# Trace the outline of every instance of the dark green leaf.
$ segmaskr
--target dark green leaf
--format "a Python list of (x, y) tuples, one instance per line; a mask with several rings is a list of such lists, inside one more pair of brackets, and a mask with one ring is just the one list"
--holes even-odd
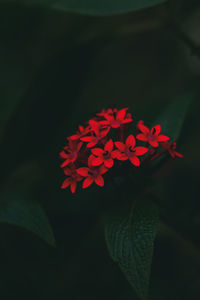
[(32, 232), (44, 240), (51, 245), (55, 247), (55, 241), (54, 236), (47, 218), (42, 208), (38, 202), (24, 199), (13, 199), (14, 200), (7, 201), (3, 204), (0, 210), (0, 222), (18, 226), (22, 227)]
[[(33, 34), (37, 29), (36, 22), (34, 21), (36, 17), (33, 9), (33, 14), (27, 14), (27, 10), (22, 8), (20, 9), (14, 6), (1, 5), (0, 12), (1, 25), (0, 28), (0, 66), (1, 64), (0, 73), (0, 128), (2, 136), (5, 135), (5, 131), (8, 123), (20, 106), (28, 89), (29, 88), (34, 77), (35, 71), (37, 67), (37, 63), (35, 59), (31, 53), (34, 46), (31, 39)], [(36, 18), (40, 18), (38, 14)], [(32, 59), (29, 58), (32, 55)]]
[(114, 261), (117, 262), (122, 271), (125, 275), (130, 283), (134, 288), (136, 292), (141, 299), (147, 299), (151, 264), (152, 260), (154, 239), (155, 239), (158, 222), (158, 210), (154, 203), (147, 201), (138, 201), (132, 211), (125, 216), (115, 216), (108, 219), (105, 232), (108, 248), (111, 256)]
[(161, 124), (162, 128), (162, 133), (167, 135), (171, 138), (176, 140), (179, 137), (185, 118), (187, 112), (190, 104), (194, 98), (194, 94), (186, 94), (184, 95), (178, 99), (170, 103), (170, 104), (159, 117), (154, 123), (154, 125), (157, 124)]
[(103, 0), (99, 1), (89, 0), (56, 0), (18, 0), (20, 1), (12, 0), (7, 1), (3, 0), (0, 0), (1, 3), (9, 2), (13, 3), (17, 3), (29, 5), (39, 5), (57, 9), (61, 10), (70, 11), (87, 14), (94, 15), (117, 14), (124, 13), (150, 7), (166, 2), (166, 0)]

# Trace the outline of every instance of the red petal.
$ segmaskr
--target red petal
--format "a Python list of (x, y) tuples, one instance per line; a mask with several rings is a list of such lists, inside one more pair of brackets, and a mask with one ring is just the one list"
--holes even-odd
[[(161, 125), (156, 125), (151, 129), (151, 133), (156, 135), (160, 135), (159, 134), (161, 131)], [(155, 133), (152, 132), (156, 131), (155, 132)]]
[(59, 153), (60, 157), (65, 159), (68, 158), (68, 154), (65, 153), (65, 151), (62, 151)]
[(108, 159), (104, 161), (104, 165), (108, 168), (114, 167), (113, 166), (114, 162), (112, 158), (111, 158), (109, 159)]
[(99, 157), (96, 158), (96, 156), (92, 161), (92, 166), (98, 166), (102, 164), (103, 163), (103, 159)]
[(113, 115), (108, 114), (104, 114), (106, 115), (104, 116), (107, 121), (109, 121), (109, 123), (114, 121), (114, 119)]
[(67, 178), (67, 180), (66, 178), (62, 184), (61, 188), (64, 189), (68, 187), (71, 183), (71, 178)]
[(159, 135), (157, 139), (157, 141), (162, 142), (168, 141), (169, 139), (170, 138), (164, 135)]
[(83, 144), (81, 141), (80, 143), (78, 143), (76, 150), (77, 148), (77, 151), (78, 153), (81, 148)]
[(131, 163), (135, 166), (138, 167), (139, 167), (140, 163), (140, 161), (137, 156), (134, 156), (130, 158)]
[(98, 140), (90, 142), (87, 144), (87, 148), (91, 148), (95, 146), (96, 144), (97, 146)]
[(72, 170), (68, 168), (65, 168), (64, 171), (65, 174), (69, 176), (72, 174)]
[(105, 145), (104, 150), (110, 152), (113, 150), (114, 145), (112, 139), (110, 139)]
[(106, 128), (101, 130), (101, 132), (99, 136), (104, 137), (107, 135), (110, 130), (110, 127), (108, 127)]
[(135, 137), (133, 135), (129, 135), (127, 139), (126, 140), (126, 146), (129, 147), (134, 148), (136, 143)]
[(115, 159), (119, 152), (122, 153), (118, 150), (113, 150), (111, 153), (111, 158)]
[(95, 148), (91, 149), (92, 154), (97, 155), (95, 156), (99, 156), (103, 155), (104, 151), (103, 149), (99, 148)]
[(184, 156), (184, 155), (175, 151), (175, 155), (180, 158), (183, 158)]
[(80, 132), (80, 133), (84, 132), (85, 129), (84, 128), (82, 125), (79, 125), (78, 128)]
[(122, 122), (122, 124), (125, 124), (130, 123), (134, 120), (131, 118), (126, 118), (128, 119), (124, 119)]
[(120, 121), (124, 120), (126, 113), (126, 112), (128, 109), (129, 108), (126, 108), (119, 110), (116, 116), (116, 120)]
[(115, 150), (111, 153), (113, 153), (113, 158), (115, 158), (119, 160), (124, 161), (128, 159), (128, 158), (123, 152), (122, 154), (119, 150)]
[(69, 146), (68, 149), (69, 147), (72, 151), (76, 150), (77, 144), (77, 142), (75, 141), (69, 140)]
[(107, 126), (109, 126), (109, 122), (105, 120), (101, 121), (99, 123), (102, 127)]
[(67, 159), (69, 160), (64, 161), (61, 165), (61, 169), (62, 168), (68, 165), (71, 161), (72, 160)]
[(75, 134), (75, 135), (70, 136), (69, 139), (71, 140), (75, 140), (79, 139), (80, 135)]
[(115, 146), (122, 152), (126, 151), (125, 150), (125, 145), (121, 142), (115, 142)]
[(97, 135), (99, 134), (99, 130), (100, 124), (97, 122), (93, 120), (90, 120), (89, 123), (90, 127), (91, 125), (91, 130), (95, 132), (96, 136)]
[(169, 153), (173, 159), (174, 157), (175, 159), (175, 154), (173, 150), (169, 149)]
[(83, 178), (81, 175), (77, 174), (76, 178), (76, 182), (77, 180), (78, 182), (82, 180)]
[(78, 174), (84, 177), (87, 177), (88, 176), (89, 168), (85, 167), (82, 167), (76, 170)]
[(148, 127), (147, 127), (140, 122), (140, 123), (137, 124), (138, 129), (143, 133), (146, 134), (150, 133), (149, 132), (149, 131)]
[(94, 120), (89, 120), (89, 124), (93, 130), (99, 127), (99, 123)]
[(147, 137), (143, 134), (141, 134), (143, 133), (139, 134), (135, 137), (139, 140), (142, 141), (148, 141)]
[(149, 140), (149, 144), (153, 147), (158, 147), (159, 145), (157, 141), (153, 141)]
[(134, 151), (135, 149), (135, 155), (138, 156), (144, 155), (144, 154), (148, 152), (149, 149), (145, 147), (142, 147), (138, 146), (140, 147), (135, 147)]
[(104, 180), (102, 176), (100, 174), (99, 176), (95, 178), (95, 183), (100, 186), (103, 187), (104, 185)]
[(108, 170), (103, 164), (102, 166), (100, 166), (99, 170), (99, 174), (101, 174), (101, 175), (106, 173)]
[(91, 154), (88, 159), (88, 164), (89, 168), (92, 168), (92, 163), (93, 161), (96, 157), (92, 154)]
[(83, 182), (83, 183), (82, 187), (85, 188), (89, 187), (93, 182), (94, 181), (92, 177), (87, 177)]
[(85, 142), (89, 142), (93, 140), (95, 138), (92, 136), (84, 136), (86, 137), (82, 137), (80, 140)]
[(72, 182), (71, 186), (70, 186), (72, 194), (73, 193), (75, 193), (77, 187), (77, 183), (76, 182)]
[(116, 108), (112, 109), (113, 108), (108, 108), (107, 110), (107, 114), (114, 114), (112, 113), (117, 112), (117, 109)]
[(118, 150), (113, 150), (111, 154), (111, 157), (114, 159), (116, 159), (119, 154), (120, 152), (120, 154), (122, 153)]
[(111, 123), (111, 127), (115, 129), (120, 127), (121, 125), (122, 124), (118, 121), (114, 121)]

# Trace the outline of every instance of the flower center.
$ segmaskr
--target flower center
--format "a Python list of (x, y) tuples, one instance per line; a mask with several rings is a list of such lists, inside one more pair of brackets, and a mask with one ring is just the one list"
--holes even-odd
[(112, 125), (116, 126), (120, 125), (120, 122), (116, 120), (112, 122)]
[(71, 153), (71, 157), (74, 158), (76, 157), (77, 153), (76, 151), (75, 151)]
[(97, 144), (101, 139), (101, 138), (102, 137), (98, 136), (97, 137), (96, 136), (94, 140)]
[(71, 175), (71, 179), (72, 181), (76, 180), (77, 176), (75, 173)]
[(155, 136), (151, 134), (148, 134), (147, 137), (150, 141), (154, 141), (155, 140)]
[(125, 151), (125, 152), (128, 157), (132, 157), (134, 154), (135, 150), (130, 147), (132, 146), (128, 147), (127, 147)]
[(110, 157), (110, 153), (107, 151), (106, 150), (103, 154), (103, 157), (107, 159)]
[(99, 174), (98, 170), (94, 170), (93, 173), (93, 177), (96, 178)]

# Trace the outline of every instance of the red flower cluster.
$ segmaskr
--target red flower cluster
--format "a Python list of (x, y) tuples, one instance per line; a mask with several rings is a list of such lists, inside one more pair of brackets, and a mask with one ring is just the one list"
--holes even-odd
[[(60, 153), (60, 156), (63, 160), (61, 167), (67, 177), (60, 188), (67, 188), (69, 185), (72, 193), (75, 193), (77, 186), (77, 182), (83, 181), (82, 185), (83, 189), (89, 187), (93, 182), (100, 186), (104, 186), (104, 179), (102, 175), (109, 171), (113, 166), (116, 161), (129, 161), (134, 167), (139, 167), (143, 161), (148, 159), (150, 161), (157, 158), (167, 152), (174, 158), (177, 156), (180, 157), (184, 156), (176, 151), (176, 143), (170, 141), (168, 136), (161, 134), (161, 125), (156, 125), (150, 129), (146, 126), (145, 126), (143, 121), (139, 121), (136, 126), (136, 134), (132, 134), (128, 135), (129, 126), (133, 121), (131, 114), (128, 112), (128, 108), (124, 108), (120, 110), (110, 108), (106, 110), (105, 109), (95, 115), (95, 117), (88, 121), (85, 126), (79, 126), (77, 132), (73, 135), (67, 138), (67, 144)], [(136, 140), (145, 142), (144, 146), (138, 146)], [(141, 161), (140, 156), (144, 156)]]

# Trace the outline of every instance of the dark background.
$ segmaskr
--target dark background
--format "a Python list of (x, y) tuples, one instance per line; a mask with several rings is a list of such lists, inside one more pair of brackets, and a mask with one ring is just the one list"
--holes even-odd
[[(1, 299), (71, 299), (121, 300), (138, 299), (121, 272), (110, 258), (105, 243), (102, 216), (106, 209), (106, 203), (113, 195), (112, 185), (106, 184), (105, 189), (92, 187), (84, 191), (80, 190), (73, 196), (69, 190), (60, 190), (63, 178), (58, 154), (65, 142), (66, 137), (73, 133), (76, 127), (102, 108), (114, 105), (118, 107), (129, 106), (136, 120), (144, 119), (149, 125), (165, 105), (185, 93), (193, 91), (196, 95), (187, 115), (179, 142), (178, 149), (185, 155), (184, 159), (172, 161), (160, 174), (158, 193), (161, 205), (161, 216), (167, 225), (161, 226), (156, 241), (152, 269), (150, 299), (155, 300), (196, 300), (200, 299), (200, 247), (199, 158), (199, 105), (200, 54), (191, 48), (191, 44), (168, 23), (165, 5), (149, 9), (117, 16), (94, 17), (45, 9), (0, 4), (0, 147), (2, 204), (11, 198), (32, 199), (41, 203), (48, 217), (54, 233), (57, 247), (53, 248), (35, 235), (19, 227), (3, 223), (0, 226), (0, 287)], [(183, 5), (178, 17), (186, 35), (192, 38), (194, 45), (200, 45), (200, 8), (191, 1), (191, 5)]]

